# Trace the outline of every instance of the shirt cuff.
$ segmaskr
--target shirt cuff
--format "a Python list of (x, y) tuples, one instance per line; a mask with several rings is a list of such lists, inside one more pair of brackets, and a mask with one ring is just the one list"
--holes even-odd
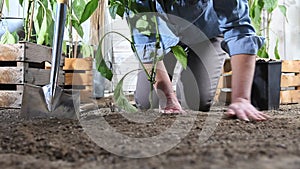
[(225, 51), (231, 56), (239, 54), (249, 54), (253, 55), (257, 54), (258, 50), (261, 48), (264, 43), (264, 38), (260, 36), (250, 35), (251, 36), (233, 37), (232, 37), (222, 41), (221, 45), (223, 50)]

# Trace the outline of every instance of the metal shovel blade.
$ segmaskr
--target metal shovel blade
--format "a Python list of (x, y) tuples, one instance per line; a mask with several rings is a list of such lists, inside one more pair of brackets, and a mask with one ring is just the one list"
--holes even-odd
[(76, 108), (79, 108), (79, 92), (76, 96), (75, 92), (64, 90), (57, 86), (58, 82), (58, 77), (59, 73), (60, 63), (62, 52), (62, 45), (66, 15), (67, 5), (66, 6), (67, 0), (58, 0), (57, 7), (57, 14), (55, 22), (54, 36), (53, 40), (52, 61), (50, 76), (50, 84), (41, 87), (25, 83), (23, 93), (22, 105), (21, 112), (22, 110), (22, 115), (28, 118), (37, 117), (55, 117), (72, 118), (76, 117)]
[[(56, 91), (52, 101), (52, 111), (48, 111), (48, 105), (45, 99), (44, 93), (42, 87), (33, 85), (31, 84), (25, 84), (24, 86), (24, 90), (23, 94), (21, 111), (22, 113), (22, 117), (29, 119), (36, 118), (46, 118), (53, 117), (57, 118), (76, 119), (77, 117), (76, 112), (80, 111), (79, 110), (80, 100), (79, 92), (78, 91), (68, 90), (63, 89), (59, 87), (56, 88)], [(29, 92), (24, 92), (27, 91)]]

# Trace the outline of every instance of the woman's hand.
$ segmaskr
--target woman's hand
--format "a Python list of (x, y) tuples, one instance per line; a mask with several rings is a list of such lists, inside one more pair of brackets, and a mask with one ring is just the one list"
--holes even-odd
[(257, 110), (250, 102), (251, 101), (241, 98), (239, 98), (237, 99), (229, 105), (227, 112), (224, 114), (228, 117), (236, 117), (242, 120), (249, 121), (262, 121), (266, 120), (270, 118), (270, 116), (265, 114), (262, 112)]

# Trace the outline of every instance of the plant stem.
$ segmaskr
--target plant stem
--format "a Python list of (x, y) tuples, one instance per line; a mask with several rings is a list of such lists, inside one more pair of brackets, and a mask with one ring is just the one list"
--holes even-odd
[(266, 40), (267, 38), (266, 45), (266, 51), (269, 51), (270, 43), (270, 29), (272, 14), (271, 13), (267, 13), (267, 19), (266, 34)]
[(2, 13), (4, 4), (4, 0), (0, 0), (0, 21), (2, 17)]
[(69, 49), (68, 56), (69, 58), (73, 58), (73, 42), (72, 27), (72, 0), (71, 0), (68, 6), (69, 20), (69, 36), (68, 34), (69, 38)]
[(149, 81), (150, 81), (150, 107), (152, 110), (153, 106), (153, 95), (154, 85), (156, 82), (155, 77), (156, 79), (157, 63), (158, 61), (157, 56), (158, 50), (160, 47), (160, 37), (158, 25), (157, 21), (157, 17), (158, 16), (154, 15), (154, 19), (156, 34), (156, 40), (155, 47), (154, 56), (152, 64), (152, 68)]
[(28, 37), (27, 38), (29, 42), (31, 37), (32, 32), (33, 22), (34, 10), (35, 6), (35, 2), (33, 1), (31, 12), (30, 17), (29, 24)]

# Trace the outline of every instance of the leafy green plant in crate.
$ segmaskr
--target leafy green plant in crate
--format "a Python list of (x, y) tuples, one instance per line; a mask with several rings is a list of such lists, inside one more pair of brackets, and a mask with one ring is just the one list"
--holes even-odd
[[(16, 33), (7, 32), (2, 36), (1, 41), (3, 43), (16, 43), (20, 40), (22, 41), (26, 41), (49, 46), (52, 46), (54, 25), (54, 18), (56, 10), (56, 0), (19, 0), (19, 4), (23, 7), (25, 15), (24, 22), (24, 29), (25, 35), (24, 39), (19, 39), (16, 35)], [(91, 16), (98, 6), (98, 0), (70, 0), (68, 5), (68, 9), (66, 25), (65, 27), (68, 31), (68, 40), (64, 42), (63, 49), (64, 53), (67, 53), (66, 47), (67, 41), (69, 44), (73, 44), (73, 35), (72, 30), (75, 29), (78, 35), (83, 39), (84, 32), (82, 26), (83, 23)], [(92, 54), (91, 49), (92, 48), (85, 44), (84, 45), (82, 53), (88, 53)], [(73, 57), (72, 46), (74, 45), (70, 45), (71, 47), (67, 55), (70, 57)], [(9, 1), (5, 1), (7, 7), (10, 7)]]
[[(264, 35), (266, 39), (265, 44), (260, 50), (259, 50), (257, 55), (262, 58), (270, 58), (269, 50), (270, 48), (270, 31), (272, 31), (271, 26), (271, 22), (273, 18), (274, 11), (277, 9), (283, 14), (286, 19), (287, 13), (287, 9), (286, 5), (282, 4), (279, 4), (278, 0), (249, 0), (250, 14), (251, 21), (258, 35)], [(278, 51), (278, 38), (276, 38), (276, 44), (274, 48), (274, 54), (276, 59), (280, 59), (280, 55)]]
[[(102, 50), (103, 40), (110, 34), (116, 34), (120, 36), (130, 43), (131, 48), (140, 64), (143, 70), (146, 74), (147, 78), (150, 83), (150, 96), (149, 100), (152, 109), (153, 107), (152, 100), (155, 81), (156, 70), (158, 61), (163, 59), (164, 55), (158, 55), (158, 50), (162, 48), (161, 41), (161, 37), (158, 24), (158, 17), (156, 11), (150, 9), (155, 9), (153, 6), (149, 9), (145, 8), (138, 4), (136, 0), (109, 0), (109, 11), (112, 18), (114, 19), (118, 16), (124, 19), (125, 15), (127, 17), (129, 29), (132, 31), (133, 27), (137, 29), (140, 33), (146, 36), (150, 36), (154, 34), (156, 40), (155, 45), (155, 50), (150, 54), (152, 58), (152, 64), (150, 70), (144, 66), (138, 55), (137, 49), (136, 49), (134, 40), (132, 37), (131, 39), (120, 33), (115, 31), (111, 31), (104, 34), (99, 43), (98, 48), (96, 55), (97, 68), (100, 73), (109, 80), (112, 80), (113, 73), (107, 66), (104, 59)], [(122, 109), (129, 112), (135, 112), (138, 110), (134, 106), (129, 103), (123, 91), (123, 83), (126, 76), (136, 70), (126, 73), (121, 79), (116, 86), (114, 92), (114, 99), (117, 105)], [(187, 56), (184, 50), (181, 46), (177, 45), (170, 48), (174, 54), (176, 58), (181, 64), (183, 68), (187, 68)], [(154, 5), (152, 2), (151, 5)]]

